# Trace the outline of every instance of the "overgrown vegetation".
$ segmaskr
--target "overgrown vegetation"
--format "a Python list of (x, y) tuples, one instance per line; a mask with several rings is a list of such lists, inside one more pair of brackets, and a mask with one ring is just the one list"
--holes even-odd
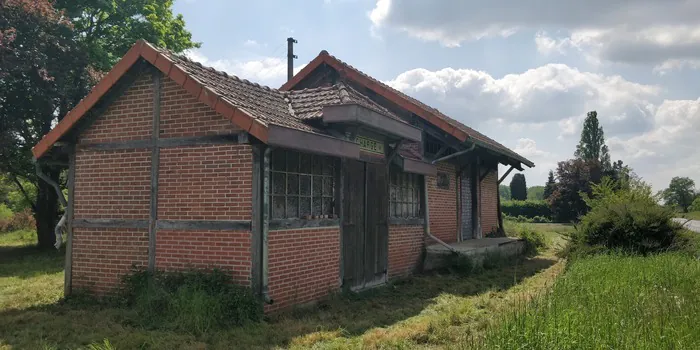
[(198, 270), (179, 272), (169, 272), (159, 271), (152, 273), (140, 270), (135, 270), (124, 277), (122, 295), (126, 306), (135, 309), (137, 316), (134, 321), (145, 328), (166, 329), (197, 334), (203, 334), (213, 330), (242, 325), (250, 321), (259, 321), (262, 316), (262, 305), (249, 289), (235, 284), (230, 274), (217, 270), (206, 271)]
[(664, 250), (670, 247), (680, 226), (672, 221), (674, 215), (673, 211), (658, 204), (652, 196), (650, 187), (642, 183), (631, 184), (628, 188), (618, 188), (611, 179), (604, 179), (601, 183), (592, 185), (592, 197), (584, 196), (584, 200), (591, 209), (582, 219), (570, 241), (575, 245), (602, 246), (608, 249), (620, 249), (626, 251), (645, 254)]
[(531, 225), (515, 224), (517, 225), (511, 225), (507, 232), (509, 236), (523, 239), (525, 243), (525, 256), (534, 256), (541, 252), (541, 250), (551, 244), (543, 233), (539, 232)]
[(531, 302), (524, 302), (517, 308), (504, 315), (502, 323), (492, 329), (476, 348), (502, 349), (697, 349), (700, 345), (700, 287), (700, 262), (678, 253), (667, 253), (648, 257), (613, 254), (597, 255), (571, 262), (566, 273), (555, 282), (552, 291)]
[[(23, 240), (14, 238), (14, 247), (0, 247), (9, 250), (0, 252), (0, 338), (0, 349), (85, 349), (91, 344), (97, 348), (107, 349), (104, 339), (115, 349), (264, 349), (275, 348), (310, 349), (330, 349), (448, 347), (471, 342), (482, 337), (485, 331), (498, 320), (498, 315), (509, 309), (515, 300), (527, 299), (551, 284), (553, 280), (564, 268), (551, 254), (489, 269), (467, 276), (451, 273), (420, 275), (360, 294), (337, 295), (314, 306), (270, 316), (261, 321), (223, 329), (214, 329), (201, 334), (149, 327), (137, 322), (139, 315), (130, 307), (88, 303), (60, 303), (63, 285), (63, 261), (61, 251), (48, 258), (45, 252), (40, 254), (32, 248), (18, 247)], [(552, 227), (552, 233), (557, 225), (534, 225), (540, 227)]]

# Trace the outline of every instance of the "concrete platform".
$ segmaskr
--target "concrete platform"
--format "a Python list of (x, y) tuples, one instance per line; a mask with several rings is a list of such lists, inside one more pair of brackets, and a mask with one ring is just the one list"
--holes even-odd
[[(497, 255), (502, 258), (512, 258), (523, 254), (525, 248), (525, 244), (523, 240), (509, 237), (499, 237), (495, 238), (488, 238), (468, 240), (448, 244), (459, 254), (470, 257), (475, 265), (482, 265), (484, 258), (488, 255)], [(448, 257), (455, 252), (440, 244), (434, 244), (426, 247), (426, 255), (423, 269), (427, 271), (443, 267), (446, 265)]]

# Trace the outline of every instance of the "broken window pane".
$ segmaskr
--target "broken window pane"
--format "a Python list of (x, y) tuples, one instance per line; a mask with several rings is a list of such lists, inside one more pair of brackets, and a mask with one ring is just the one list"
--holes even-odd
[(320, 196), (315, 196), (313, 197), (312, 208), (312, 215), (313, 215), (317, 216), (322, 214), (322, 197)]
[(272, 199), (271, 204), (273, 209), (272, 214), (272, 218), (274, 219), (278, 219), (285, 218), (285, 197), (283, 196), (273, 196)]
[(286, 177), (284, 173), (279, 173), (273, 172), (272, 181), (272, 194), (280, 194), (284, 195), (286, 192)]
[(300, 189), (299, 194), (301, 195), (310, 196), (311, 194), (311, 176), (309, 175), (300, 175), (299, 180), (300, 178)]
[(311, 198), (309, 197), (300, 197), (299, 202), (299, 217), (303, 218), (308, 215), (311, 215)]
[(288, 218), (294, 218), (298, 217), (298, 212), (299, 198), (295, 196), (289, 196), (291, 197), (287, 197), (287, 207), (286, 214)]
[(299, 175), (295, 174), (288, 174), (287, 177), (287, 194), (290, 195), (295, 195), (299, 194)]
[(323, 180), (323, 195), (326, 196), (332, 196), (333, 192), (333, 181), (332, 177), (326, 177), (324, 176), (322, 182)]
[(321, 176), (313, 176), (312, 193), (314, 197), (319, 196), (321, 196), (323, 192), (323, 180)]
[(323, 214), (325, 215), (329, 215), (333, 214), (332, 198), (330, 197), (323, 197)]

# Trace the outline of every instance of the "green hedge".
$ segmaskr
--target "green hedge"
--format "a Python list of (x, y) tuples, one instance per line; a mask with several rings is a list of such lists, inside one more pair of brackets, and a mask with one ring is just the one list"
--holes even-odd
[(523, 201), (517, 200), (508, 200), (500, 202), (503, 214), (508, 216), (515, 217), (524, 216), (522, 217), (531, 218), (540, 217), (551, 218), (552, 214), (549, 204), (544, 200), (527, 200)]

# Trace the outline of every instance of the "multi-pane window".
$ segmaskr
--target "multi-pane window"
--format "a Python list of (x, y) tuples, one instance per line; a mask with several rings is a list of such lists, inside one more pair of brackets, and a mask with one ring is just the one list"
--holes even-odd
[(272, 219), (321, 217), (334, 214), (334, 186), (335, 162), (333, 158), (277, 149), (272, 152), (271, 166), (270, 203)]
[(390, 188), (390, 216), (396, 218), (421, 218), (421, 212), (420, 177), (416, 174), (402, 172), (393, 168), (390, 174), (391, 179)]

